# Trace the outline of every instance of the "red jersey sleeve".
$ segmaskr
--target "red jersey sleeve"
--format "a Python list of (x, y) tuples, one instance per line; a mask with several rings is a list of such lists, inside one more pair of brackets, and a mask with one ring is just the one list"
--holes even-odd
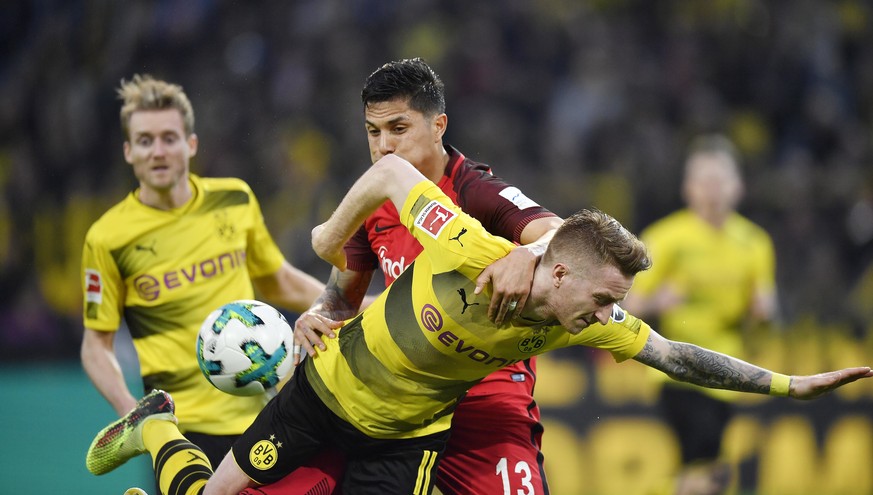
[(491, 174), (489, 167), (466, 159), (456, 170), (453, 185), (457, 204), (466, 212), (481, 222), (488, 232), (519, 243), (522, 231), (532, 221), (539, 218), (558, 216), (541, 206), (526, 196), (516, 187)]
[(376, 270), (379, 266), (378, 258), (371, 245), (366, 228), (362, 225), (346, 244), (344, 248), (347, 260), (347, 268), (354, 271), (368, 271)]

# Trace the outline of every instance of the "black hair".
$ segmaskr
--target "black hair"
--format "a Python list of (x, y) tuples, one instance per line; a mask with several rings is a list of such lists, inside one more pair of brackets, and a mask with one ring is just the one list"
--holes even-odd
[(402, 99), (408, 100), (410, 108), (428, 116), (445, 113), (445, 98), (443, 82), (428, 64), (422, 58), (413, 58), (386, 63), (371, 74), (366, 80), (361, 96), (365, 108), (370, 104)]

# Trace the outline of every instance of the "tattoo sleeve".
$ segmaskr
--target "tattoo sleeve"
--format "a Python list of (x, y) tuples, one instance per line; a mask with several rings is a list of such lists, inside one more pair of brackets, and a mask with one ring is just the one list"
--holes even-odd
[(344, 320), (355, 316), (360, 308), (372, 278), (372, 272), (356, 272), (349, 270), (343, 272), (333, 269), (324, 291), (314, 304), (313, 309), (320, 314), (335, 320)]
[(673, 379), (705, 387), (763, 394), (769, 394), (772, 372), (738, 359), (691, 344), (666, 340), (666, 345), (656, 345), (650, 340), (641, 352), (636, 356), (635, 360), (664, 372)]

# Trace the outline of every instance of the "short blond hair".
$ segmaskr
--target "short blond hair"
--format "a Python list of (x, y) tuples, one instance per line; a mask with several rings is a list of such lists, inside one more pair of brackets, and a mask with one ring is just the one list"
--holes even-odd
[(609, 215), (599, 210), (592, 208), (582, 210), (567, 218), (553, 236), (543, 257), (543, 263), (581, 263), (585, 260), (590, 260), (599, 265), (613, 265), (625, 275), (632, 276), (651, 267), (652, 263), (645, 245), (619, 222)]
[(132, 114), (137, 111), (175, 109), (179, 111), (182, 117), (185, 134), (189, 137), (194, 131), (194, 115), (193, 108), (187, 96), (180, 85), (169, 83), (165, 81), (155, 79), (149, 75), (141, 75), (137, 74), (129, 81), (122, 80), (117, 93), (123, 103), (120, 112), (121, 127), (126, 139), (130, 140), (129, 131), (129, 124)]

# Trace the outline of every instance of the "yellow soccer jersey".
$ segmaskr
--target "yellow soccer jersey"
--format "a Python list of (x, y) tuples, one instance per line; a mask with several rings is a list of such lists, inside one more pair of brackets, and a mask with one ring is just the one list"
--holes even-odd
[(377, 438), (410, 438), (434, 433), (449, 428), (452, 413), (462, 395), (483, 377), (504, 366), (553, 349), (574, 345), (587, 345), (609, 350), (618, 361), (635, 356), (644, 346), (650, 330), (643, 322), (616, 308), (616, 318), (607, 325), (593, 325), (574, 337), (560, 326), (504, 326), (496, 329), (487, 317), (489, 294), (474, 295), (475, 279), (485, 267), (511, 250), (513, 243), (490, 235), (476, 220), (462, 212), (437, 186), (425, 180), (412, 190), (400, 214), (401, 220), (425, 249), (414, 262), (363, 314), (348, 322), (339, 330), (337, 339), (326, 339), (327, 349), (306, 362), (308, 378), (319, 396), (331, 410), (369, 436)]
[[(685, 208), (657, 221), (641, 233), (641, 239), (646, 243), (653, 260), (652, 268), (637, 275), (632, 291), (648, 296), (664, 284), (670, 284), (685, 298), (684, 302), (662, 314), (658, 326), (658, 332), (670, 339), (692, 343), (737, 357), (743, 357), (742, 325), (747, 316), (755, 290), (774, 291), (775, 255), (770, 237), (765, 231), (739, 214), (730, 215), (721, 231), (716, 229)], [(710, 394), (726, 398), (731, 392), (706, 390)]]
[(82, 261), (84, 288), (84, 326), (97, 331), (117, 331), (123, 315), (139, 357), (141, 372), (146, 386), (165, 390), (173, 394), (180, 426), (185, 430), (211, 434), (241, 434), (264, 404), (262, 397), (236, 397), (218, 391), (200, 374), (195, 355), (196, 337), (201, 324), (210, 311), (231, 300), (252, 299), (254, 295), (250, 278), (271, 274), (278, 270), (284, 259), (266, 228), (258, 202), (248, 185), (238, 179), (201, 178), (191, 175), (193, 198), (185, 205), (172, 211), (163, 211), (143, 205), (134, 192), (103, 215), (87, 232)]

